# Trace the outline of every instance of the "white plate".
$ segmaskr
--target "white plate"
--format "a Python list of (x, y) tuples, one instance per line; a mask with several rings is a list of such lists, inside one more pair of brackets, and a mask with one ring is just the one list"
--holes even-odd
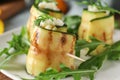
[[(3, 69), (0, 71), (14, 80), (23, 80), (20, 78), (33, 79), (33, 77), (27, 74), (25, 67), (26, 57), (25, 55), (21, 55), (21, 56), (16, 57), (14, 61), (13, 59), (10, 63), (11, 64), (7, 64), (5, 69), (3, 71)], [(108, 61), (106, 62), (105, 62), (102, 68), (96, 73), (95, 80), (120, 80), (120, 61)], [(8, 41), (12, 38), (12, 34), (11, 36), (12, 33), (18, 34), (20, 32), (20, 28), (16, 28), (18, 29), (15, 29), (4, 34), (0, 36), (0, 48), (3, 48), (7, 46), (6, 43)], [(120, 32), (119, 30), (115, 30), (114, 37), (115, 42), (116, 40), (120, 40)], [(69, 78), (69, 79), (66, 80), (73, 80)]]
[[(2, 73), (15, 80), (21, 80), (20, 77), (23, 78), (32, 79), (33, 77), (27, 74), (25, 69), (25, 65), (26, 57), (27, 56), (23, 55), (16, 57), (16, 58), (11, 60), (9, 63), (10, 64), (5, 65), (5, 69), (3, 70), (4, 69), (0, 70)], [(14, 33), (15, 34), (19, 34), (21, 29), (22, 28), (17, 28), (12, 30), (8, 32), (7, 32), (2, 35), (0, 35), (0, 49), (8, 46), (7, 44), (7, 40), (8, 41), (12, 39), (12, 34)]]

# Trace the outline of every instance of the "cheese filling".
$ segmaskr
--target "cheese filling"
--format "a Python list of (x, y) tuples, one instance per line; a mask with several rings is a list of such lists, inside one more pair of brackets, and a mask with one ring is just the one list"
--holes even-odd
[(38, 5), (39, 9), (48, 9), (56, 11), (60, 11), (61, 10), (57, 7), (55, 2), (40, 2)]
[(40, 22), (40, 26), (50, 30), (57, 30), (57, 27), (55, 26), (63, 26), (64, 24), (64, 22), (62, 20), (55, 18), (51, 19), (48, 19), (44, 21), (42, 21)]
[(106, 10), (102, 10), (98, 9), (95, 5), (89, 5), (88, 7), (88, 11), (95, 12), (105, 11), (108, 16), (110, 13), (110, 11)]

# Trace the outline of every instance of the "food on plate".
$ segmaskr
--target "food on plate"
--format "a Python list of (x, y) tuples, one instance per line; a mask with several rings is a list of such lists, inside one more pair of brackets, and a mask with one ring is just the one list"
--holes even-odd
[[(108, 44), (112, 44), (113, 43), (113, 39), (114, 25), (114, 15), (110, 10), (106, 10), (105, 11), (104, 6), (102, 6), (101, 2), (97, 1), (99, 2), (97, 2), (93, 4), (89, 4), (87, 9), (84, 9), (82, 13), (82, 17), (80, 26), (78, 32), (79, 39), (84, 39), (88, 41), (90, 41), (90, 38), (91, 36), (94, 37), (99, 40), (104, 42)], [(98, 54), (105, 50), (104, 45), (100, 45), (96, 48), (97, 49), (90, 54), (94, 55)]]
[[(114, 21), (114, 17), (112, 13), (108, 10), (103, 10), (98, 8), (99, 4), (98, 6), (93, 5), (89, 5), (88, 8), (88, 10), (84, 9), (83, 11), (81, 23), (78, 32), (78, 41), (75, 33), (69, 34), (68, 33), (69, 30), (68, 29), (66, 25), (61, 20), (54, 16), (52, 18), (51, 14), (41, 14), (39, 17), (39, 15), (32, 21), (34, 25), (32, 26), (34, 27), (30, 40), (31, 45), (27, 56), (27, 62), (26, 64), (27, 72), (32, 75), (37, 76), (41, 73), (43, 73), (44, 74), (47, 70), (49, 68), (55, 69), (56, 70), (61, 71), (60, 65), (63, 64), (69, 68), (71, 69), (75, 69), (74, 58), (67, 55), (69, 54), (76, 55), (77, 58), (79, 58), (80, 54), (80, 50), (84, 49), (85, 48), (89, 48), (89, 50), (86, 56), (88, 56), (91, 51), (92, 52), (98, 52), (97, 50), (99, 49), (99, 53), (102, 53), (92, 57), (89, 56), (89, 57), (86, 61), (83, 59), (84, 62), (77, 67), (78, 71), (80, 69), (94, 69), (91, 67), (95, 67), (98, 69), (100, 68), (106, 56), (108, 56), (108, 52), (104, 51), (107, 50), (112, 46), (113, 41)], [(60, 10), (56, 7), (52, 8), (56, 5), (54, 3), (54, 5), (51, 2), (47, 3), (47, 2), (41, 2), (37, 4), (39, 9), (52, 9), (57, 11)], [(96, 61), (97, 59), (98, 58), (100, 59), (99, 64), (91, 62), (91, 60)], [(89, 46), (84, 46), (85, 43), (85, 45), (87, 44)], [(48, 4), (47, 6), (43, 6), (46, 4)], [(51, 7), (48, 5), (53, 5), (53, 6)], [(96, 38), (91, 38), (90, 36), (94, 37)], [(74, 52), (76, 53), (78, 54), (74, 54)], [(83, 40), (85, 39), (86, 41)], [(93, 41), (95, 42), (90, 42)], [(103, 47), (106, 46), (105, 48)], [(101, 56), (102, 54), (102, 58)]]
[[(120, 40), (114, 43), (112, 39), (113, 35), (114, 25), (114, 18), (113, 13), (115, 12), (119, 13), (119, 11), (117, 11), (108, 7), (104, 7), (99, 0), (96, 2), (93, 0), (83, 0), (84, 3), (89, 5), (88, 10), (84, 9), (83, 11), (82, 18), (82, 23), (81, 21), (81, 17), (75, 16), (69, 16), (64, 19), (65, 23), (59, 18), (51, 15), (51, 14), (47, 13), (52, 10), (48, 10), (50, 9), (54, 9), (52, 11), (55, 10), (55, 14), (56, 16), (56, 11), (59, 11), (55, 4), (50, 1), (52, 0), (45, 0), (42, 2), (43, 0), (35, 0), (35, 2), (31, 10), (31, 14), (30, 19), (29, 19), (27, 28), (29, 33), (30, 33), (30, 39), (28, 39), (26, 29), (22, 28), (21, 32), (18, 36), (14, 34), (12, 40), (8, 42), (9, 46), (8, 48), (4, 48), (3, 50), (0, 50), (0, 57), (5, 55), (5, 60), (3, 60), (0, 64), (0, 69), (2, 65), (12, 58), (17, 55), (24, 54), (26, 53), (27, 55), (26, 67), (28, 74), (35, 76), (35, 80), (58, 80), (68, 77), (66, 76), (71, 76), (75, 80), (79, 80), (87, 76), (90, 80), (94, 80), (94, 74), (100, 69), (102, 65), (105, 60), (120, 60)], [(91, 55), (92, 52), (96, 53), (99, 49), (99, 54), (95, 55)], [(13, 52), (9, 52), (12, 48)], [(62, 14), (61, 12), (58, 14)], [(43, 6), (46, 5), (47, 3), (47, 6)], [(79, 26), (79, 31), (78, 29)]]
[(79, 39), (85, 39), (89, 41), (90, 40), (90, 36), (92, 36), (98, 39), (99, 40), (103, 41), (109, 44), (112, 44), (113, 43), (113, 39), (114, 23), (114, 15), (112, 14), (108, 11), (107, 11), (96, 9), (97, 7), (93, 5), (94, 6), (89, 6), (88, 10), (83, 10), (82, 15), (81, 26), (80, 24), (79, 31)]
[(48, 15), (42, 15), (37, 18), (35, 22), (36, 23), (34, 27), (35, 27), (34, 30), (33, 34), (31, 38), (31, 43), (29, 51), (27, 56), (27, 60), (26, 64), (27, 70), (28, 73), (33, 75), (35, 76), (39, 75), (39, 73), (47, 71), (45, 70), (50, 67), (56, 69), (60, 71), (60, 64), (63, 64), (71, 69), (73, 69), (75, 68), (74, 63), (74, 59), (68, 56), (67, 54), (71, 54), (74, 55), (74, 49), (76, 38), (74, 35), (68, 34), (66, 30), (67, 26), (64, 23), (64, 22), (59, 19), (52, 17)]
[(57, 18), (62, 19), (63, 15), (63, 13), (61, 11), (57, 6), (56, 2), (52, 0), (35, 0), (35, 1), (32, 7), (31, 8), (30, 12), (30, 16), (28, 20), (27, 27), (28, 32), (29, 36), (30, 37), (31, 37), (33, 33), (32, 34), (33, 31), (33, 27), (34, 29), (33, 25), (34, 27), (34, 20), (39, 16), (43, 14), (48, 14)]

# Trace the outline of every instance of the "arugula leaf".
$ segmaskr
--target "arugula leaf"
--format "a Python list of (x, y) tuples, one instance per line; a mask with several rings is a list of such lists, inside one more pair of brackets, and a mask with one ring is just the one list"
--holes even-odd
[[(36, 77), (35, 80), (59, 80), (64, 78), (68, 76), (73, 76), (74, 80), (80, 80), (82, 76), (87, 76), (85, 75), (89, 76), (95, 73), (95, 70), (72, 70), (66, 67), (62, 67), (61, 72), (58, 71), (54, 69), (50, 68), (46, 70), (46, 72), (38, 74), (40, 75)], [(92, 80), (92, 79), (91, 78), (91, 80)]]
[(115, 20), (115, 29), (120, 29), (120, 22), (119, 24), (120, 21), (119, 20)]
[[(115, 43), (114, 44), (105, 46), (106, 49), (104, 51), (97, 55), (93, 56), (89, 59), (79, 65), (79, 69), (93, 69), (97, 70), (100, 69), (100, 68), (102, 65), (105, 59), (112, 60), (120, 60), (120, 41), (119, 41)], [(91, 46), (96, 42), (92, 41), (91, 44), (88, 45)], [(79, 47), (80, 45), (83, 46), (80, 44), (84, 42), (82, 42), (83, 41), (79, 42)], [(96, 49), (95, 47), (94, 50)]]
[(81, 4), (88, 5), (92, 5), (96, 3), (98, 1), (94, 0), (82, 0), (78, 3), (81, 5)]
[(66, 16), (64, 20), (64, 21), (67, 25), (67, 32), (71, 34), (76, 34), (77, 35), (78, 33), (78, 29), (80, 25), (81, 21), (81, 17), (77, 15), (72, 15), (74, 16)]
[(8, 61), (13, 57), (21, 54), (27, 54), (30, 44), (30, 42), (28, 41), (26, 28), (24, 26), (21, 30), (21, 33), (19, 35), (13, 34), (13, 36), (12, 40), (8, 42), (9, 47), (5, 48), (4, 49), (0, 51), (0, 57), (5, 57), (5, 59), (1, 62), (0, 63), (0, 67), (4, 66), (2, 65), (4, 64)]
[(80, 57), (80, 50), (84, 49), (85, 48), (89, 48), (88, 54), (86, 55), (88, 55), (93, 51), (100, 45), (108, 45), (104, 43), (105, 42), (100, 41), (93, 37), (90, 37), (91, 42), (89, 42), (85, 40), (77, 40), (76, 43), (75, 48), (75, 52), (76, 56)]
[(116, 13), (120, 14), (120, 11), (114, 9), (109, 6), (108, 5), (106, 2), (101, 3), (103, 2), (100, 0), (83, 0), (78, 4), (84, 4), (88, 6), (88, 5), (92, 5), (96, 6), (99, 10), (102, 10), (109, 11), (114, 14), (115, 13)]
[(102, 53), (96, 56), (93, 56), (89, 59), (81, 64), (80, 63), (79, 69), (93, 69), (97, 70), (102, 66), (104, 59), (105, 61), (106, 55), (105, 53)]
[(111, 44), (111, 47), (109, 49), (108, 56), (108, 60), (120, 60), (120, 41), (115, 42), (112, 46)]

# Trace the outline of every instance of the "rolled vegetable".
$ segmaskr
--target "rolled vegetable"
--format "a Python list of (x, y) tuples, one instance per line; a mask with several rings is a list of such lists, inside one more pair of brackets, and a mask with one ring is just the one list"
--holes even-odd
[[(68, 34), (68, 33), (64, 31), (64, 26), (62, 30), (62, 26), (61, 25), (61, 29), (55, 30), (50, 29), (46, 29), (46, 27), (47, 25), (43, 27), (42, 26), (42, 25), (40, 26), (36, 26), (34, 30), (33, 35), (31, 39), (31, 43), (29, 51), (27, 56), (27, 60), (26, 64), (27, 72), (32, 75), (37, 76), (39, 73), (47, 71), (45, 70), (50, 67), (55, 69), (60, 70), (60, 64), (63, 64), (72, 69), (74, 69), (75, 65), (74, 67), (74, 59), (68, 56), (67, 55), (67, 54), (71, 54), (74, 55), (74, 49), (76, 38), (74, 35)], [(47, 21), (43, 21), (45, 22), (50, 21), (49, 18)], [(40, 23), (42, 24), (44, 23)]]
[[(30, 10), (30, 16), (27, 23), (27, 30), (28, 30), (29, 39), (32, 35), (33, 34), (33, 28), (34, 28), (34, 20), (37, 19), (38, 16), (42, 15), (42, 14), (48, 14), (56, 18), (62, 19), (63, 16), (63, 13), (60, 10), (55, 11), (55, 10), (52, 10), (53, 9), (41, 8), (41, 7), (39, 7), (39, 4), (41, 4), (41, 6), (44, 6), (45, 5), (45, 3), (44, 3), (45, 1), (44, 0), (41, 0), (39, 2), (36, 2), (37, 0), (35, 0), (34, 5), (31, 7), (31, 10)], [(47, 3), (51, 3), (51, 4), (55, 2), (52, 1), (52, 2), (46, 2), (46, 5), (48, 5)], [(56, 7), (57, 7), (57, 4)], [(47, 0), (46, 0), (47, 1)], [(48, 0), (49, 1), (49, 0)], [(41, 3), (42, 3), (42, 4)], [(48, 6), (49, 7), (49, 6)]]
[(108, 44), (112, 44), (113, 40), (114, 23), (114, 16), (110, 14), (109, 15), (105, 14), (107, 13), (103, 11), (97, 12), (93, 12), (85, 10), (84, 9), (82, 16), (82, 20), (81, 24), (79, 28), (79, 34), (78, 32), (79, 38), (80, 39), (85, 39), (89, 41), (90, 40), (90, 36), (92, 36), (98, 39), (107, 43)]

